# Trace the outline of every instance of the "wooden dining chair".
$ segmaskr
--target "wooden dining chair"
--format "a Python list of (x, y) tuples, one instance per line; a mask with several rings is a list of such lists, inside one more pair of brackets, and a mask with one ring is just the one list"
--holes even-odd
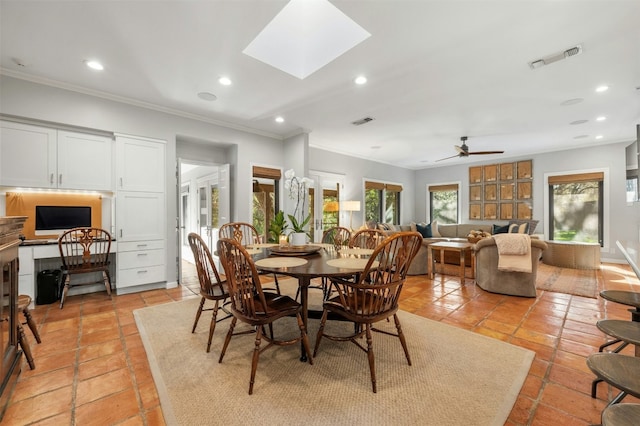
[[(416, 232), (399, 232), (387, 238), (376, 247), (359, 279), (355, 282), (338, 278), (331, 278), (332, 291), (337, 295), (323, 302), (323, 311), (316, 339), (313, 356), (316, 356), (323, 337), (336, 341), (350, 341), (367, 353), (368, 357), (373, 393), (377, 392), (376, 376), (373, 346), (372, 331), (379, 332), (398, 337), (403, 348), (408, 364), (411, 365), (411, 359), (397, 313), (399, 299), (408, 269), (422, 242), (422, 236)], [(330, 312), (356, 324), (353, 333), (340, 335), (325, 333), (325, 325)], [(396, 329), (395, 333), (375, 328), (373, 324), (393, 317)], [(359, 340), (366, 335), (366, 348)]]
[(329, 228), (323, 232), (322, 243), (333, 244), (338, 241), (343, 245), (348, 245), (351, 239), (351, 232), (348, 228), (338, 226)]
[(355, 232), (352, 236), (349, 242), (349, 247), (354, 247), (370, 249), (374, 249), (385, 237), (384, 232), (378, 229), (372, 229), (362, 229)]
[(37, 343), (40, 344), (41, 340), (37, 327), (29, 309), (32, 299), (30, 295), (19, 295), (18, 298), (17, 311), (22, 313), (25, 319), (25, 323), (18, 322), (18, 342), (24, 353), (28, 364), (31, 370), (35, 369), (35, 364), (29, 342), (24, 332), (24, 328), (22, 326), (26, 324), (31, 331)]
[[(225, 308), (225, 302), (229, 297), (227, 282), (221, 279), (213, 260), (210, 250), (203, 239), (197, 233), (190, 233), (188, 236), (188, 241), (194, 256), (197, 273), (200, 285), (200, 291), (201, 299), (192, 328), (192, 333), (194, 333), (201, 315), (203, 311), (213, 311), (209, 328), (209, 333), (206, 352), (210, 352), (212, 339), (217, 323), (231, 317), (231, 313)], [(219, 319), (216, 317), (220, 308), (227, 315)], [(210, 308), (205, 308), (205, 302), (208, 300), (213, 301), (214, 305)]]
[[(226, 238), (235, 240), (245, 247), (254, 244), (260, 243), (260, 237), (256, 229), (252, 224), (244, 222), (229, 222), (221, 226), (219, 230), (219, 239)], [(278, 294), (280, 294), (280, 289), (277, 274), (273, 274), (275, 288)]]
[(110, 233), (103, 229), (88, 227), (71, 229), (63, 233), (57, 241), (62, 263), (62, 281), (64, 285), (60, 300), (60, 308), (62, 309), (69, 288), (79, 285), (96, 284), (96, 280), (80, 283), (72, 282), (71, 277), (79, 274), (100, 273), (108, 295), (111, 296), (111, 282), (109, 270), (110, 261), (109, 256), (112, 239)]
[[(251, 332), (255, 331), (255, 340), (252, 360), (251, 373), (248, 393), (252, 395), (260, 353), (273, 345), (283, 346), (296, 344), (301, 341), (307, 354), (309, 363), (313, 364), (308, 338), (301, 314), (302, 306), (289, 296), (263, 291), (253, 259), (237, 240), (223, 238), (218, 240), (218, 253), (225, 270), (230, 293), (231, 302), (230, 307), (233, 317), (219, 359), (220, 364), (232, 337), (239, 334), (247, 334), (247, 331), (234, 333), (234, 329), (238, 320), (252, 326)], [(300, 333), (299, 337), (286, 340), (279, 340), (274, 338), (272, 325), (275, 320), (295, 315)], [(266, 347), (260, 348), (263, 339), (269, 343)], [(264, 325), (269, 325), (270, 333), (265, 333)]]

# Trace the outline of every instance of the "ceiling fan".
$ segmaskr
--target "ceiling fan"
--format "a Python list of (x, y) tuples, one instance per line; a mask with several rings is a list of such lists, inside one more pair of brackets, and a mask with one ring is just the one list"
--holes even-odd
[(470, 155), (478, 155), (497, 154), (501, 154), (505, 151), (484, 151), (470, 152), (466, 142), (468, 138), (466, 135), (460, 138), (462, 142), (462, 146), (453, 145), (458, 152), (458, 154), (448, 157), (443, 158), (435, 161), (437, 162), (445, 160), (456, 157), (467, 157)]

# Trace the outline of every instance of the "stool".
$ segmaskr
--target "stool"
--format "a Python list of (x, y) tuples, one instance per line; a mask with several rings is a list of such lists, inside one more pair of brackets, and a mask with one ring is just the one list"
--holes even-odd
[[(614, 353), (618, 353), (623, 349), (630, 344), (636, 345), (636, 348), (640, 347), (640, 322), (635, 321), (613, 320), (599, 320), (596, 325), (599, 329), (606, 334), (613, 337), (614, 340), (602, 344), (599, 348), (599, 352), (603, 352), (606, 347), (619, 343), (621, 344), (611, 352)], [(596, 397), (597, 384), (604, 380), (597, 378), (592, 381), (592, 389), (591, 393), (592, 399)]]
[(27, 322), (22, 324), (18, 323), (18, 342), (22, 349), (29, 365), (32, 370), (36, 368), (28, 341), (24, 333), (23, 324), (27, 324), (34, 336), (38, 344), (42, 343), (37, 327), (29, 310), (29, 306), (32, 300), (30, 296), (26, 295), (19, 295), (17, 308), (24, 316)]
[(640, 358), (612, 353), (598, 353), (587, 356), (587, 365), (592, 372), (600, 379), (621, 391), (606, 407), (612, 406), (622, 401), (627, 394), (631, 395), (637, 398), (640, 397), (640, 381), (636, 378), (640, 377)]
[(638, 424), (638, 419), (640, 419), (640, 404), (625, 403), (621, 404), (616, 404), (605, 409), (602, 415), (602, 426), (634, 426)]

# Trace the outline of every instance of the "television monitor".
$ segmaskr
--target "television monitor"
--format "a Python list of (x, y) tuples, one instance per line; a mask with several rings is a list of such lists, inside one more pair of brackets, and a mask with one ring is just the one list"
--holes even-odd
[(87, 206), (36, 206), (35, 223), (35, 235), (59, 235), (69, 229), (77, 227), (91, 227), (91, 207)]

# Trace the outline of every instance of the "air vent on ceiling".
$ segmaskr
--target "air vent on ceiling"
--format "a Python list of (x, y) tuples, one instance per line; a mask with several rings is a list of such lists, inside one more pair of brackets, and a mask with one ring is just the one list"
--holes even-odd
[(536, 69), (541, 67), (579, 54), (582, 53), (582, 45), (577, 45), (560, 52), (555, 53), (539, 59), (529, 62), (530, 69)]
[(369, 122), (374, 120), (374, 118), (370, 117), (364, 117), (364, 118), (354, 121), (351, 124), (358, 126)]

